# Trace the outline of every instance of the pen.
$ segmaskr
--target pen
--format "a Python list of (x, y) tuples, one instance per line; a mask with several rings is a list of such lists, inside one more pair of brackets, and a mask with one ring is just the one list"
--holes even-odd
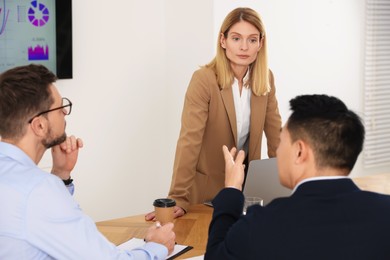
[[(162, 227), (160, 222), (157, 221), (155, 224), (156, 228), (161, 228)], [(144, 242), (149, 242), (145, 239), (147, 238), (144, 238)], [(177, 243), (175, 240), (175, 245), (177, 245)]]
[[(161, 228), (162, 227), (160, 222), (157, 221), (155, 224), (156, 228)], [(147, 238), (142, 239), (145, 241), (143, 242), (149, 242), (145, 239)]]

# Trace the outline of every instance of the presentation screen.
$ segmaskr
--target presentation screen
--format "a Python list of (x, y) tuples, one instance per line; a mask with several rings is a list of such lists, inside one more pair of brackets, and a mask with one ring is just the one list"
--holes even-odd
[(13, 67), (24, 65), (32, 63), (36, 63), (44, 65), (60, 78), (72, 78), (72, 35), (71, 0), (0, 0), (0, 73)]

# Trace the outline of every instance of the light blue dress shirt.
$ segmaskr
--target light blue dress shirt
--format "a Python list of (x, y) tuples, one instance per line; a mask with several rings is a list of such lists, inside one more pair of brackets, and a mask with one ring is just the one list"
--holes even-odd
[(99, 232), (93, 220), (84, 214), (61, 180), (52, 174), (43, 171), (21, 150), (17, 147), (0, 141), (0, 259), (73, 259), (77, 260), (102, 259), (165, 259), (168, 253), (166, 247), (156, 243), (147, 243), (142, 247), (129, 251), (120, 250)]

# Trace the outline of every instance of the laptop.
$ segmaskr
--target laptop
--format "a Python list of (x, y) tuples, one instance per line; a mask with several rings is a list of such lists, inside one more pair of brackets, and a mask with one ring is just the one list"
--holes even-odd
[(286, 197), (291, 195), (292, 190), (281, 185), (279, 180), (277, 162), (276, 158), (271, 158), (265, 159), (252, 160), (249, 164), (247, 175), (243, 191), (245, 197), (259, 197), (263, 199), (263, 205), (266, 205), (274, 199), (280, 197)]
[[(259, 197), (263, 199), (263, 205), (266, 205), (274, 199), (280, 197), (287, 197), (292, 194), (292, 190), (281, 185), (279, 180), (277, 162), (276, 158), (270, 158), (264, 159), (252, 160), (249, 164), (249, 166), (244, 186), (243, 191), (245, 197)], [(212, 207), (211, 201), (205, 201), (204, 204)]]

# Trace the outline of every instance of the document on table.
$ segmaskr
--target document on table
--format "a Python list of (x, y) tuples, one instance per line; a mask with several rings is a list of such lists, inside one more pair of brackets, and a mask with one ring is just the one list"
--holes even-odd
[[(139, 247), (143, 246), (145, 243), (143, 239), (135, 238), (133, 238), (117, 246), (117, 248), (129, 250)], [(173, 251), (170, 255), (168, 255), (166, 259), (171, 260), (169, 259), (173, 259), (192, 249), (193, 248), (192, 246), (180, 245), (176, 244)]]

